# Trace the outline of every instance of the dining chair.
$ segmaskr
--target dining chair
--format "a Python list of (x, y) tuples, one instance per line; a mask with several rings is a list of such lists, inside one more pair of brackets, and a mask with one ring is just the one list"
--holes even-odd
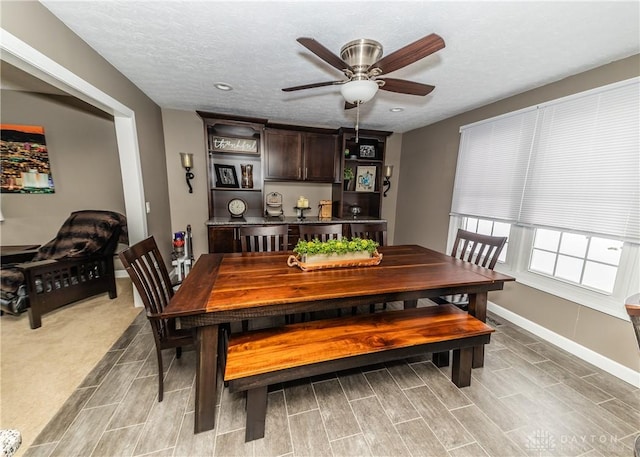
[[(376, 241), (381, 246), (387, 245), (387, 221), (382, 222), (366, 223), (350, 223), (350, 229), (351, 237), (353, 238), (370, 239)], [(370, 304), (370, 311), (371, 313), (375, 312), (375, 304)], [(387, 303), (385, 302), (382, 307), (384, 311), (387, 307)]]
[[(332, 239), (342, 239), (343, 235), (343, 224), (323, 224), (321, 225), (299, 224), (299, 235), (301, 240), (308, 241), (312, 241), (313, 239), (317, 239), (322, 242)], [(352, 314), (356, 314), (357, 307), (353, 307), (351, 310)], [(313, 312), (309, 314), (312, 321), (316, 318)], [(342, 314), (340, 309), (338, 309), (338, 317)], [(304, 314), (301, 319), (304, 320)]]
[(332, 239), (342, 239), (343, 231), (343, 224), (324, 224), (320, 225), (304, 224), (299, 224), (299, 231), (300, 239), (306, 241), (310, 241), (317, 238), (319, 240), (323, 242)]
[(239, 230), (239, 235), (241, 243), (241, 248), (242, 252), (263, 252), (284, 251), (288, 251), (288, 232), (289, 228), (287, 224), (281, 225), (253, 226), (242, 226)]
[(163, 399), (163, 371), (162, 350), (176, 348), (176, 358), (180, 358), (183, 346), (194, 345), (195, 339), (192, 330), (177, 329), (175, 319), (165, 319), (160, 316), (174, 295), (174, 291), (164, 262), (153, 237), (149, 237), (121, 252), (119, 256), (126, 270), (143, 301), (147, 318), (151, 326), (155, 342), (158, 366), (158, 376), (159, 380), (158, 399), (160, 403)]
[[(451, 255), (461, 260), (473, 263), (482, 267), (493, 270), (506, 243), (508, 237), (503, 237), (491, 236), (468, 231), (462, 229), (458, 229)], [(453, 304), (464, 310), (468, 308), (469, 299), (466, 294), (453, 295), (431, 298), (431, 300), (439, 304)]]
[(627, 313), (629, 316), (634, 329), (639, 348), (640, 350), (640, 293), (634, 295), (630, 297), (625, 300), (625, 306)]
[[(241, 250), (243, 253), (250, 252), (276, 252), (288, 250), (288, 235), (289, 227), (286, 223), (282, 225), (250, 226), (242, 226), (239, 230), (239, 235), (241, 243)], [(243, 331), (248, 331), (248, 320), (241, 321)], [(286, 315), (285, 319), (287, 323), (292, 322), (294, 315)]]
[(357, 237), (363, 239), (370, 239), (378, 242), (381, 247), (387, 245), (387, 222), (363, 223), (350, 223), (350, 228), (351, 238)]

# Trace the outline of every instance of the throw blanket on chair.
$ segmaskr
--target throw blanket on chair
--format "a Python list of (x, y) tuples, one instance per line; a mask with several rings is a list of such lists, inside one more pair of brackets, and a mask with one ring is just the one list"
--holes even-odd
[[(95, 255), (113, 255), (119, 242), (128, 243), (128, 239), (125, 216), (114, 211), (85, 210), (74, 212), (67, 218), (54, 239), (40, 247), (32, 261), (49, 260), (58, 260), (68, 258), (84, 258)], [(24, 273), (19, 266), (2, 266), (0, 278), (0, 302), (6, 310), (13, 312), (21, 312), (26, 310), (26, 292), (23, 285), (24, 279)], [(23, 303), (19, 303), (21, 297)]]

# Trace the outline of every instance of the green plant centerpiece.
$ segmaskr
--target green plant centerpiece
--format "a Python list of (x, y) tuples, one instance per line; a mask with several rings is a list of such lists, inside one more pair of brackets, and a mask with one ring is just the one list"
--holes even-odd
[(379, 245), (376, 241), (367, 239), (356, 238), (348, 239), (346, 238), (321, 241), (317, 238), (310, 241), (299, 240), (293, 251), (297, 256), (291, 256), (288, 262), (290, 266), (297, 265), (304, 269), (303, 266), (307, 266), (319, 264), (322, 265), (314, 268), (326, 268), (344, 266), (354, 266), (374, 264), (378, 264), (382, 256), (378, 253), (377, 249)]

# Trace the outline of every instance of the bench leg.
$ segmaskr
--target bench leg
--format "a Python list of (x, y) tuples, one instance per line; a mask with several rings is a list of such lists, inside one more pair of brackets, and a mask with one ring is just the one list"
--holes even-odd
[(471, 347), (453, 350), (452, 375), (452, 382), (458, 387), (466, 387), (470, 385), (471, 379), (472, 364), (474, 348)]
[(248, 390), (247, 393), (246, 411), (247, 415), (245, 441), (247, 442), (264, 437), (265, 431), (265, 426), (267, 402), (267, 386), (257, 388)]
[(444, 352), (432, 353), (432, 363), (437, 367), (445, 367), (449, 365), (450, 361), (449, 355), (449, 351)]

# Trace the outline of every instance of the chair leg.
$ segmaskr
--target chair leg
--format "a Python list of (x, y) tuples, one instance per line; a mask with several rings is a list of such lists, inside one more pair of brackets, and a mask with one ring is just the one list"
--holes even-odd
[(158, 401), (161, 402), (163, 401), (163, 369), (162, 354), (161, 350), (157, 347), (156, 348), (158, 364), (158, 388), (159, 386), (158, 395)]
[[(376, 304), (370, 304), (369, 311), (370, 313), (374, 313), (376, 310)], [(382, 310), (386, 310), (387, 308), (387, 304), (385, 301), (382, 305)]]
[(445, 367), (449, 365), (449, 351), (444, 351), (446, 352), (441, 352), (433, 353), (432, 356), (432, 363), (437, 367)]
[(181, 357), (182, 353), (182, 347), (176, 347), (176, 358), (179, 359)]

